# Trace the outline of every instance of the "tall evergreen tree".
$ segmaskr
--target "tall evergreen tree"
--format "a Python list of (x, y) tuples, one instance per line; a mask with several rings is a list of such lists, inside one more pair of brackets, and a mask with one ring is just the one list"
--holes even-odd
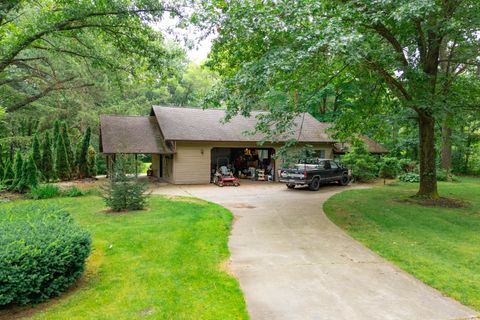
[(42, 149), (41, 171), (44, 178), (47, 182), (54, 178), (55, 174), (54, 169), (53, 158), (51, 142), (50, 136), (48, 130), (45, 134)]
[(4, 173), (2, 179), (2, 183), (6, 186), (10, 187), (12, 184), (15, 176), (12, 164), (8, 158), (6, 162), (5, 161), (5, 166)]
[(88, 176), (88, 148), (90, 144), (91, 130), (90, 128), (87, 128), (83, 138), (80, 152), (78, 161), (79, 173), (79, 178), (84, 178)]
[(57, 141), (57, 144), (55, 149), (56, 151), (56, 157), (55, 166), (57, 177), (61, 180), (68, 180), (70, 177), (70, 168), (68, 160), (67, 152), (65, 146), (64, 140), (62, 135), (60, 135)]
[(39, 168), (41, 167), (41, 163), (42, 161), (41, 156), (40, 145), (39, 140), (37, 134), (35, 134), (33, 139), (32, 148), (32, 155), (35, 162), (36, 167)]
[(95, 177), (97, 173), (96, 162), (96, 153), (94, 148), (90, 145), (88, 149), (88, 166), (89, 174), (87, 174), (91, 177)]
[(15, 156), (14, 165), (14, 177), (12, 183), (10, 187), (10, 190), (15, 190), (17, 185), (20, 181), (22, 177), (23, 163), (23, 159), (20, 152), (18, 151), (17, 151)]
[(38, 186), (38, 174), (33, 155), (31, 155), (23, 162), (22, 169), (22, 173), (18, 183), (14, 185), (14, 189), (19, 192), (25, 192), (30, 189)]
[(62, 125), (61, 130), (67, 155), (67, 159), (69, 164), (70, 172), (70, 176), (73, 176), (73, 172), (75, 171), (75, 157), (74, 153), (72, 149), (71, 142), (69, 135), (67, 126), (65, 122), (63, 122)]
[(61, 133), (60, 132), (60, 124), (59, 120), (57, 120), (54, 122), (53, 135), (53, 147), (56, 148)]

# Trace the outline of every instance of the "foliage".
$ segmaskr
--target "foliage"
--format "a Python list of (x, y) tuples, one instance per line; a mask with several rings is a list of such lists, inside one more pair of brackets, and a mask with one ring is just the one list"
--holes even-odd
[(21, 193), (23, 193), (29, 190), (38, 186), (38, 173), (32, 154), (28, 158), (23, 161), (22, 170), (21, 168), (20, 178), (16, 184), (12, 186), (12, 189)]
[(404, 158), (403, 158), (399, 160), (399, 162), (400, 170), (404, 173), (413, 172), (417, 170), (417, 164), (416, 162), (411, 160), (412, 159)]
[(39, 170), (42, 166), (42, 161), (41, 156), (40, 145), (39, 140), (37, 135), (35, 134), (33, 139), (32, 148), (32, 153), (35, 163), (36, 166)]
[(75, 186), (73, 186), (68, 188), (67, 188), (62, 191), (62, 196), (69, 197), (77, 197), (84, 196), (89, 192), (85, 191), (84, 191)]
[(90, 253), (90, 237), (88, 233), (78, 226), (67, 212), (56, 207), (41, 205), (18, 205), (0, 209), (0, 284), (0, 306), (15, 304), (21, 305), (38, 303), (60, 294), (77, 280), (84, 270), (85, 261)]
[(42, 176), (48, 183), (55, 175), (53, 159), (52, 148), (50, 136), (48, 131), (46, 131), (44, 136), (44, 140), (42, 146), (42, 165), (41, 170)]
[(73, 172), (75, 168), (75, 157), (72, 148), (70, 136), (68, 132), (68, 128), (66, 123), (64, 122), (62, 125), (61, 131), (66, 151), (68, 163), (70, 168), (70, 176), (73, 176)]
[(14, 180), (15, 175), (12, 164), (11, 164), (10, 160), (7, 160), (5, 166), (4, 174), (3, 175), (2, 180), (2, 184), (8, 187), (12, 185)]
[(20, 152), (16, 152), (15, 157), (14, 163), (13, 167), (14, 177), (10, 186), (10, 190), (15, 190), (20, 182), (22, 178), (23, 166), (23, 160), (22, 156)]
[(420, 180), (419, 174), (417, 173), (412, 172), (408, 172), (399, 176), (398, 179), (403, 182), (416, 183), (418, 183)]
[(358, 140), (354, 140), (350, 149), (345, 155), (342, 159), (342, 162), (351, 170), (356, 181), (367, 182), (373, 180), (377, 178), (378, 172), (378, 166), (377, 161), (368, 151), (366, 145), (362, 141)]
[(416, 186), (407, 184), (361, 190), (352, 190), (337, 194), (325, 202), (324, 208), (328, 217), (351, 236), (385, 258), (430, 286), (474, 309), (480, 310), (480, 265), (472, 261), (478, 261), (480, 242), (478, 231), (480, 227), (480, 197), (480, 178), (461, 178), (461, 183), (439, 183), (440, 193), (469, 202), (470, 206), (466, 208), (444, 208), (423, 206), (406, 201), (398, 201), (409, 198)]
[(78, 164), (79, 178), (84, 178), (89, 176), (88, 159), (88, 149), (90, 145), (91, 130), (89, 126), (84, 134), (80, 149), (79, 151), (77, 160)]
[(60, 189), (56, 185), (48, 184), (43, 184), (45, 185), (40, 185), (31, 189), (28, 195), (30, 199), (31, 198), (35, 200), (52, 198), (60, 195)]
[(58, 146), (59, 144), (60, 134), (61, 136), (60, 129), (60, 122), (57, 118), (57, 120), (55, 120), (53, 130), (53, 144), (55, 150)]
[(3, 148), (1, 144), (0, 145), (0, 177), (3, 177), (5, 168), (5, 163), (3, 159)]
[(59, 135), (57, 139), (57, 144), (55, 150), (56, 153), (55, 170), (57, 177), (61, 180), (67, 180), (70, 178), (71, 170), (70, 165), (68, 161), (68, 157), (63, 137), (62, 135)]
[(87, 157), (88, 177), (94, 177), (97, 175), (97, 171), (96, 154), (95, 149), (92, 147), (94, 146), (89, 146), (87, 156)]
[(383, 178), (384, 179), (388, 179), (386, 178), (392, 179), (396, 178), (396, 177), (400, 171), (400, 164), (399, 159), (398, 159), (394, 157), (383, 157), (379, 163), (379, 177)]
[(103, 198), (107, 206), (113, 211), (137, 210), (141, 210), (145, 208), (147, 197), (146, 193), (147, 187), (146, 183), (140, 182), (135, 178), (129, 177), (125, 174), (122, 162), (118, 157), (113, 171), (109, 173), (109, 181), (103, 188)]
[(450, 172), (440, 169), (438, 170), (437, 171), (437, 177), (438, 181), (449, 182), (457, 182), (459, 181), (458, 177), (457, 177)]

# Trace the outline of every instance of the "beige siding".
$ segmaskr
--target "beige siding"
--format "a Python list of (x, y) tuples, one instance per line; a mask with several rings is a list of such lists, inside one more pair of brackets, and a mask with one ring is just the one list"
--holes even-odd
[(160, 155), (158, 154), (152, 154), (152, 166), (153, 176), (157, 178), (160, 178), (160, 174), (159, 170), (160, 166), (159, 161), (160, 163)]
[[(254, 143), (244, 142), (184, 142), (178, 141), (175, 148), (176, 152), (173, 156), (173, 161), (166, 159), (164, 165), (164, 180), (177, 184), (205, 184), (210, 182), (211, 158), (211, 149), (216, 147), (249, 148), (258, 148), (259, 146)], [(314, 149), (325, 149), (325, 158), (333, 158), (332, 145), (327, 143), (313, 144)], [(279, 144), (264, 144), (261, 147), (266, 148), (278, 148)], [(278, 170), (281, 166), (281, 160), (275, 160), (275, 169)], [(172, 177), (167, 176), (169, 170), (173, 171)]]

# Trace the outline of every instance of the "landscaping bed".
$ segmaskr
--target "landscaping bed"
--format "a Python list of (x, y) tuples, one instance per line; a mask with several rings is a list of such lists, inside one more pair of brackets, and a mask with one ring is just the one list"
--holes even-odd
[(371, 249), (429, 285), (467, 305), (480, 311), (480, 179), (462, 177), (459, 183), (439, 183), (440, 195), (468, 205), (455, 208), (436, 206), (428, 206), (408, 200), (416, 192), (418, 185), (409, 183), (401, 183), (363, 190), (351, 190), (335, 195), (325, 203), (324, 209), (328, 217), (350, 235)]
[(0, 319), (9, 319), (29, 316), (35, 319), (95, 319), (99, 317), (106, 319), (129, 319), (144, 318), (167, 319), (171, 318), (192, 319), (247, 319), (244, 299), (236, 279), (229, 275), (226, 267), (229, 256), (227, 244), (232, 218), (229, 211), (217, 205), (206, 202), (189, 202), (155, 196), (149, 199), (148, 210), (118, 214), (106, 214), (103, 200), (95, 195), (77, 198), (56, 198), (45, 200), (21, 200), (3, 204), (0, 206), (12, 206), (20, 203), (41, 203), (45, 201), (53, 205), (65, 207), (76, 221), (90, 233), (92, 238), (92, 253), (87, 262), (87, 267), (75, 290), (60, 296), (57, 300), (38, 305), (34, 309), (28, 307), (0, 310)]

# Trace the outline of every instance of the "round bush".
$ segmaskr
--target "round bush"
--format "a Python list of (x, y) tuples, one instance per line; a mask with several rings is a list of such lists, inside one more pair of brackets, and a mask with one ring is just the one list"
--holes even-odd
[(46, 205), (22, 205), (13, 207), (0, 209), (0, 306), (12, 304), (35, 304), (60, 294), (76, 281), (83, 272), (86, 259), (90, 253), (91, 247), (91, 236), (75, 222), (69, 213), (60, 208)]

